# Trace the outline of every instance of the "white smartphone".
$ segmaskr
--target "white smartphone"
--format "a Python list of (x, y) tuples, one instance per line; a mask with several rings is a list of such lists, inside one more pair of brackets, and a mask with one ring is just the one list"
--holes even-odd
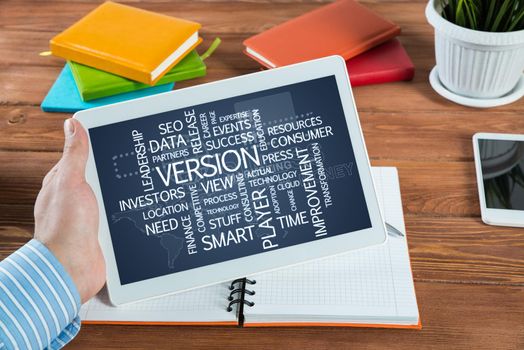
[(483, 222), (490, 225), (524, 227), (524, 135), (485, 133), (477, 133), (473, 137), (474, 154), (481, 212)]

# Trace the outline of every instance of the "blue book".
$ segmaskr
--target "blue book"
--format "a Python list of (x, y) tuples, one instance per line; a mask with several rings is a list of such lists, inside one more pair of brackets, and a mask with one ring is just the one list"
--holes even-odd
[(174, 83), (171, 83), (150, 87), (143, 89), (120, 94), (97, 99), (86, 102), (82, 101), (81, 97), (75, 83), (70, 67), (66, 64), (46, 96), (41, 105), (42, 110), (46, 112), (69, 112), (73, 113), (82, 110), (97, 107), (138, 98), (156, 94), (169, 91), (173, 89)]

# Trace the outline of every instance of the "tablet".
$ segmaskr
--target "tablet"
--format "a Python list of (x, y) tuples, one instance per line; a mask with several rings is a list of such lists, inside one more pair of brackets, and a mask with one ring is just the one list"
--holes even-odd
[(352, 94), (344, 60), (337, 55), (327, 58), (242, 76), (76, 113), (74, 117), (87, 129), (90, 141), (90, 153), (85, 176), (97, 197), (100, 213), (100, 240), (107, 264), (107, 285), (111, 301), (116, 305), (217, 283), (385, 242), (386, 234), (371, 176), (370, 166)]
[(524, 135), (485, 133), (478, 133), (473, 136), (473, 141), (479, 198), (482, 219), (486, 224), (506, 226), (524, 227)]

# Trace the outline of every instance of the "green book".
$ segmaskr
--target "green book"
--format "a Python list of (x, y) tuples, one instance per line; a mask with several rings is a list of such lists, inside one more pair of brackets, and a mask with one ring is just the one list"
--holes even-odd
[[(152, 87), (149, 85), (138, 82), (84, 65), (71, 61), (67, 61), (70, 67), (75, 81), (81, 97), (83, 101), (89, 101), (95, 99)], [(182, 60), (162, 77), (154, 86), (191, 79), (206, 75), (206, 66), (203, 60), (194, 49), (188, 54)]]

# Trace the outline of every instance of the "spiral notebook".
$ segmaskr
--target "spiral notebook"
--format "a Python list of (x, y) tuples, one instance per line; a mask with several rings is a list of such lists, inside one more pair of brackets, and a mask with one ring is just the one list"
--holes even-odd
[(397, 168), (387, 167), (376, 167), (372, 169), (378, 197), (385, 220), (402, 232), (390, 236), (385, 244), (287, 268), (252, 276), (239, 280), (211, 286), (169, 296), (117, 307), (111, 306), (104, 290), (82, 306), (80, 315), (84, 323), (203, 325), (242, 325), (246, 327), (289, 326), (348, 326), (402, 328), (421, 328), (411, 269), (403, 216)]

